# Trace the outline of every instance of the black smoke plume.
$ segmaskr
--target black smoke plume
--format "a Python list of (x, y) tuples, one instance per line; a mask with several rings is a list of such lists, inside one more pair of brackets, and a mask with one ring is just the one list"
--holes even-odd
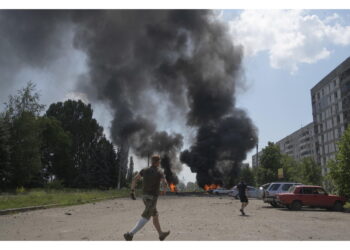
[[(234, 173), (239, 161), (244, 159), (247, 151), (255, 146), (256, 134), (254, 127), (244, 113), (235, 108), (235, 94), (237, 86), (242, 83), (241, 74), (242, 47), (234, 46), (225, 26), (216, 17), (214, 12), (207, 10), (107, 10), (35, 11), (0, 11), (0, 20), (6, 21), (0, 23), (1, 34), (10, 30), (16, 34), (8, 38), (16, 41), (14, 49), (24, 55), (23, 63), (34, 64), (41, 67), (57, 55), (57, 49), (67, 30), (74, 32), (73, 44), (75, 48), (84, 52), (87, 56), (88, 73), (79, 81), (78, 90), (87, 94), (90, 100), (105, 102), (113, 111), (113, 120), (111, 126), (111, 135), (114, 143), (126, 148), (123, 152), (128, 152), (129, 148), (141, 158), (151, 153), (160, 153), (169, 156), (172, 168), (181, 169), (178, 159), (178, 155), (184, 142), (180, 134), (159, 131), (158, 123), (162, 121), (158, 118), (171, 119), (174, 124), (180, 121), (179, 116), (184, 117), (187, 126), (198, 129), (198, 134), (193, 146), (181, 154), (181, 158), (197, 175), (197, 180), (200, 185), (222, 182), (224, 173)], [(159, 112), (160, 108), (168, 115), (164, 118)], [(0, 43), (2, 47), (7, 46), (11, 41)]]
[[(221, 119), (234, 111), (235, 100), (234, 95), (241, 69), (242, 49), (232, 45), (232, 40), (226, 33), (226, 27), (216, 20), (212, 11), (173, 10), (167, 11), (127, 11), (107, 11), (93, 12), (88, 14), (79, 12), (75, 14), (73, 19), (78, 25), (75, 40), (76, 47), (86, 52), (89, 59), (88, 63), (90, 68), (88, 85), (85, 81), (81, 87), (91, 96), (96, 95), (97, 99), (108, 100), (115, 113), (111, 130), (114, 141), (119, 144), (127, 141), (136, 154), (144, 157), (151, 152), (159, 152), (173, 159), (177, 156), (176, 151), (170, 149), (174, 145), (176, 149), (181, 150), (176, 145), (182, 145), (182, 137), (176, 134), (170, 135), (166, 133), (157, 131), (155, 110), (161, 105), (167, 107), (167, 112), (180, 109), (186, 115), (187, 125), (196, 127), (200, 127), (204, 124), (211, 123), (215, 124)], [(203, 174), (209, 178), (221, 178), (220, 172), (209, 163), (206, 170), (204, 166), (196, 169), (198, 181)], [(181, 165), (174, 160), (165, 165), (166, 158), (161, 165), (179, 169)], [(216, 162), (217, 158), (209, 160)], [(165, 169), (168, 174), (172, 172)]]
[(172, 161), (169, 155), (165, 154), (167, 155), (163, 155), (161, 161), (161, 166), (164, 170), (164, 172), (166, 179), (169, 185), (171, 182), (172, 184), (177, 185), (179, 182), (177, 175), (173, 172)]
[(228, 182), (224, 183), (227, 176), (236, 177), (240, 163), (246, 158), (246, 153), (256, 145), (257, 139), (254, 128), (251, 121), (242, 110), (236, 110), (231, 116), (223, 118), (214, 122), (211, 122), (200, 127), (197, 134), (196, 141), (192, 147), (188, 150), (183, 151), (179, 160), (191, 167), (191, 171), (197, 173), (197, 177), (198, 185), (202, 187), (207, 184), (232, 185), (232, 178), (228, 178)]

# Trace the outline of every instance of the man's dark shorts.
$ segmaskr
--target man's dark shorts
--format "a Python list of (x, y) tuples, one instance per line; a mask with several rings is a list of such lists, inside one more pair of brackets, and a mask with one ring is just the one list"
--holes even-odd
[(145, 205), (145, 209), (142, 214), (141, 216), (147, 219), (150, 219), (150, 217), (159, 215), (158, 214), (158, 212), (156, 208), (158, 196), (148, 195), (143, 195), (143, 201)]
[(248, 199), (247, 196), (243, 195), (245, 196), (240, 196), (240, 200), (243, 204), (243, 202), (248, 203)]

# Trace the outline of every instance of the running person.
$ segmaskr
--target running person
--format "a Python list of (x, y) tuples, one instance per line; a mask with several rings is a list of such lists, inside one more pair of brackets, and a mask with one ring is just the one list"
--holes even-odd
[(248, 199), (246, 194), (247, 190), (247, 186), (244, 182), (242, 178), (241, 177), (240, 182), (237, 186), (241, 203), (241, 207), (240, 211), (242, 215), (245, 215), (244, 209), (248, 204)]
[(159, 235), (159, 240), (163, 241), (170, 233), (170, 231), (164, 232), (161, 229), (159, 221), (158, 212), (156, 208), (157, 200), (159, 195), (160, 183), (162, 183), (163, 189), (165, 193), (167, 183), (165, 179), (164, 174), (159, 167), (160, 165), (160, 156), (154, 155), (151, 159), (152, 166), (142, 169), (138, 175), (136, 175), (132, 182), (131, 187), (131, 198), (135, 200), (135, 190), (136, 182), (142, 178), (143, 178), (143, 201), (145, 205), (145, 208), (141, 216), (141, 218), (130, 232), (125, 233), (124, 236), (125, 240), (130, 241), (132, 240), (134, 235), (149, 221), (150, 217), (153, 217), (153, 223)]

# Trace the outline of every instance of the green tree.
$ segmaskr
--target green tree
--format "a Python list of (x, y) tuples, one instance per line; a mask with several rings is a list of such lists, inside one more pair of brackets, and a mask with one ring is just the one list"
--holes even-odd
[(350, 126), (348, 126), (338, 143), (338, 147), (339, 149), (336, 155), (336, 159), (328, 165), (330, 169), (329, 175), (333, 181), (336, 188), (338, 194), (348, 197), (350, 197)]
[(92, 151), (95, 145), (102, 136), (102, 127), (99, 126), (97, 122), (93, 117), (93, 111), (90, 104), (86, 105), (81, 101), (68, 100), (63, 103), (61, 102), (51, 104), (46, 112), (46, 117), (53, 117), (59, 120), (64, 130), (70, 133), (72, 141), (71, 155), (74, 168), (75, 170), (71, 172), (75, 174), (72, 186), (86, 188), (90, 188), (93, 181), (94, 176), (92, 176), (91, 165), (90, 163), (93, 156)]
[(134, 169), (134, 165), (133, 158), (134, 157), (130, 156), (129, 167), (127, 173), (127, 178), (126, 176), (127, 182), (130, 186), (132, 180)]
[(7, 103), (5, 103), (5, 119), (10, 122), (14, 119), (21, 116), (22, 113), (25, 112), (31, 113), (33, 116), (38, 117), (45, 107), (45, 105), (39, 103), (40, 97), (39, 93), (36, 90), (36, 85), (32, 82), (28, 82), (25, 87), (17, 91), (17, 95), (10, 95)]
[(117, 163), (116, 154), (113, 147), (113, 144), (111, 143), (103, 136), (93, 147), (95, 148), (91, 151), (92, 157), (90, 164), (89, 170), (90, 168), (92, 178), (91, 179), (90, 185), (97, 188), (102, 189), (107, 189), (111, 187), (117, 187)]
[(4, 189), (10, 184), (11, 176), (12, 170), (11, 172), (10, 157), (10, 147), (9, 143), (10, 135), (10, 130), (9, 125), (1, 115), (0, 117), (0, 189)]
[(257, 170), (257, 183), (260, 185), (269, 182), (276, 181), (278, 178), (278, 169), (283, 167), (282, 166), (282, 155), (280, 151), (280, 148), (275, 144), (271, 142), (268, 142), (268, 146), (263, 149), (260, 158), (259, 166)]
[(126, 187), (128, 183), (127, 182), (127, 169), (128, 159), (127, 157), (129, 153), (129, 147), (124, 145), (125, 146), (119, 146), (117, 149), (117, 157), (118, 181), (118, 188)]
[(116, 155), (114, 151), (113, 146), (103, 135), (103, 129), (93, 117), (93, 111), (90, 104), (85, 104), (80, 100), (78, 101), (68, 100), (63, 103), (61, 102), (51, 104), (46, 113), (46, 117), (53, 117), (59, 120), (64, 130), (70, 134), (72, 143), (71, 144), (71, 158), (74, 170), (70, 171), (75, 175), (71, 185), (75, 187), (88, 188), (96, 187), (105, 188), (114, 185), (114, 181), (110, 178), (117, 178), (117, 169)]
[(13, 171), (11, 183), (13, 187), (21, 187), (19, 186), (31, 187), (42, 186), (43, 182), (41, 174), (42, 167), (41, 163), (40, 144), (40, 130), (37, 118), (32, 113), (24, 111), (12, 121), (10, 144), (12, 149), (11, 152), (11, 167)]
[(8, 141), (8, 145), (10, 149), (10, 173), (7, 174), (10, 178), (8, 185), (13, 187), (22, 186), (39, 186), (43, 184), (42, 178), (42, 169), (40, 157), (40, 129), (38, 121), (39, 115), (45, 106), (39, 103), (40, 95), (35, 89), (36, 87), (34, 83), (28, 82), (26, 86), (17, 92), (17, 95), (10, 95), (7, 103), (5, 103), (5, 109), (3, 117), (5, 122), (8, 126), (10, 133)]
[(254, 174), (252, 169), (248, 167), (245, 167), (241, 169), (240, 174), (240, 178), (244, 178), (243, 179), (246, 183), (247, 185), (254, 186), (256, 185), (255, 178)]
[(282, 155), (281, 162), (283, 170), (283, 181), (291, 181), (295, 182), (298, 181), (299, 177), (299, 165), (297, 161), (293, 158), (287, 155), (283, 154)]
[(71, 150), (72, 140), (70, 134), (64, 131), (59, 121), (52, 117), (48, 117), (44, 116), (39, 119), (40, 128), (41, 134), (40, 141), (41, 139), (41, 160), (43, 168), (43, 177), (46, 183), (54, 179), (58, 179), (66, 186), (71, 186), (75, 175), (75, 171), (71, 155)]
[(308, 158), (304, 158), (299, 162), (298, 167), (298, 175), (297, 173), (298, 178), (297, 181), (302, 183), (304, 184), (317, 185), (321, 185), (322, 183), (322, 173), (321, 166), (316, 163), (314, 159), (307, 157)]

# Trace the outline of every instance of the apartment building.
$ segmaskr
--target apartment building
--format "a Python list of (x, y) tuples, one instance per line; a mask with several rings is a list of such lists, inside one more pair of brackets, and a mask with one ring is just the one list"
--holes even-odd
[[(309, 124), (303, 127), (289, 135), (280, 140), (275, 144), (279, 146), (281, 153), (290, 156), (296, 160), (300, 160), (307, 157), (312, 157), (316, 162), (316, 156), (314, 131), (314, 127), (313, 123), (309, 123)], [(254, 169), (257, 165), (257, 154), (252, 156), (252, 165)], [(258, 153), (260, 157), (261, 151)]]
[(316, 161), (314, 133), (314, 127), (313, 123), (309, 123), (309, 124), (303, 127), (282, 139), (276, 143), (280, 148), (282, 154), (286, 154), (290, 156), (296, 160), (300, 160), (307, 157), (311, 157)]
[(337, 149), (337, 142), (350, 122), (350, 56), (345, 61), (340, 64), (311, 89), (312, 108), (314, 125), (316, 158), (318, 163), (322, 166), (322, 174), (327, 174), (328, 170), (326, 166), (328, 159), (334, 159)]
[[(344, 132), (344, 131), (350, 123), (350, 57), (349, 57), (327, 75), (311, 89), (311, 94), (313, 118), (313, 122), (305, 126), (275, 143), (280, 146), (281, 152), (290, 156), (297, 160), (307, 157), (313, 157), (316, 162), (322, 166), (322, 175), (329, 173), (326, 166), (328, 159), (334, 159), (337, 151), (337, 142)], [(252, 156), (252, 163), (253, 167), (257, 167), (257, 154)]]

